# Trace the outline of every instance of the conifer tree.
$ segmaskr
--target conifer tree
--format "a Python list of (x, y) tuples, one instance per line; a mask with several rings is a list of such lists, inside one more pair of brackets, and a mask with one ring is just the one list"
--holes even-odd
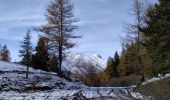
[(120, 61), (119, 56), (117, 52), (115, 52), (113, 65), (113, 76), (116, 77), (118, 76), (118, 69), (117, 69)]
[(126, 74), (126, 54), (125, 45), (123, 41), (122, 46), (122, 53), (121, 53), (119, 65), (117, 69), (118, 69), (119, 76), (125, 76)]
[(11, 60), (10, 55), (10, 53), (6, 45), (3, 46), (1, 57), (2, 55), (2, 60), (5, 61), (9, 62)]
[(30, 30), (28, 30), (25, 37), (24, 38), (23, 42), (20, 43), (22, 43), (21, 46), (22, 50), (19, 51), (20, 55), (21, 58), (22, 56), (22, 60), (21, 63), (27, 66), (27, 71), (26, 76), (27, 80), (28, 78), (29, 67), (31, 64), (32, 59), (31, 61), (32, 58), (32, 52), (31, 39), (31, 35)]
[(47, 44), (47, 38), (42, 36), (40, 36), (38, 43), (36, 49), (35, 47), (36, 52), (32, 59), (32, 63), (34, 67), (34, 68), (39, 69), (46, 71), (48, 71), (47, 63), (49, 59), (48, 51), (47, 48), (48, 50), (47, 46), (48, 42)]
[(123, 76), (133, 74), (140, 74), (140, 68), (138, 67), (139, 63), (139, 60), (137, 60), (139, 55), (138, 52), (138, 48), (137, 43), (133, 43), (133, 41), (130, 45), (129, 42), (127, 45), (126, 43), (126, 48), (124, 49), (123, 50), (121, 57), (119, 66), (118, 67), (118, 71), (120, 76)]
[(155, 75), (161, 72), (161, 70), (168, 69), (170, 69), (168, 66), (170, 66), (170, 30), (170, 4), (169, 0), (159, 0), (159, 4), (157, 4), (154, 6), (149, 6), (146, 14), (145, 23), (146, 24), (145, 26), (141, 28), (141, 30), (144, 34), (144, 40), (143, 44), (145, 48), (146, 46), (147, 51), (149, 52), (153, 62), (152, 66), (154, 66), (153, 72)]
[(54, 0), (48, 7), (46, 16), (47, 18), (48, 24), (38, 29), (39, 31), (44, 32), (47, 36), (49, 40), (49, 50), (58, 56), (58, 65), (60, 72), (61, 75), (62, 73), (61, 69), (62, 65), (62, 62), (66, 54), (66, 51), (71, 48), (73, 48), (75, 44), (72, 40), (72, 39), (79, 38), (79, 36), (76, 36), (73, 32), (77, 27), (74, 23), (78, 21), (74, 16), (72, 11), (73, 9), (73, 4), (69, 2), (71, 1), (69, 0)]
[(126, 38), (125, 39), (130, 45), (133, 41), (134, 42), (137, 44), (137, 51), (135, 51), (139, 54), (136, 57), (136, 61), (134, 61), (139, 63), (137, 64), (139, 65), (135, 66), (140, 68), (140, 72), (142, 77), (141, 78), (141, 82), (144, 81), (145, 81), (144, 68), (142, 63), (141, 50), (140, 52), (141, 48), (141, 44), (143, 37), (142, 38), (143, 34), (140, 30), (140, 26), (141, 28), (144, 24), (143, 25), (143, 20), (144, 10), (145, 8), (142, 2), (143, 1), (138, 0), (134, 0), (134, 5), (132, 7), (132, 13), (131, 11), (132, 15), (136, 18), (133, 20), (135, 20), (134, 24), (128, 24), (126, 27), (126, 32), (128, 33)]
[(118, 67), (118, 70), (119, 76), (125, 76), (126, 74), (126, 63), (125, 54), (121, 55), (120, 63)]
[(108, 78), (112, 78), (113, 76), (113, 71), (114, 61), (112, 57), (109, 57), (107, 61), (107, 63), (106, 67), (105, 72), (108, 77)]

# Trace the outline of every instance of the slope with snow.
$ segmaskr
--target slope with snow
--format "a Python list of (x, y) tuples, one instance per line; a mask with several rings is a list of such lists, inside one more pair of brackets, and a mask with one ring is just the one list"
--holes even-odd
[(170, 74), (163, 75), (159, 74), (158, 77), (154, 77), (148, 80), (147, 80), (141, 84), (143, 85), (153, 82), (165, 79), (169, 77), (170, 77)]
[(29, 79), (25, 79), (26, 67), (26, 66), (19, 65), (17, 64), (0, 61), (0, 100), (64, 100), (92, 100), (90, 99), (97, 100), (109, 99), (114, 100), (114, 99), (119, 100), (133, 100), (140, 99), (147, 100), (151, 98), (142, 95), (138, 93), (132, 92), (131, 88), (123, 87), (88, 87), (84, 85), (80, 82), (74, 79), (70, 81), (64, 79), (57, 76), (57, 74), (50, 72), (46, 72), (39, 70), (37, 70), (30, 68), (29, 75)]
[(91, 54), (85, 53), (87, 54), (83, 53), (77, 53), (73, 54), (70, 54), (67, 58), (63, 63), (63, 67), (62, 68), (63, 70), (71, 72), (72, 74), (76, 74), (76, 72), (83, 73), (85, 71), (86, 71), (87, 64), (92, 64), (90, 65), (94, 66), (97, 71), (102, 71), (104, 70), (106, 66), (104, 61), (101, 57), (100, 55), (95, 54)]
[[(158, 81), (161, 81), (162, 80), (170, 77), (170, 74), (168, 73), (164, 75), (158, 74), (158, 77), (154, 77), (145, 81), (142, 83), (141, 84), (141, 85), (145, 85), (151, 83)], [(130, 87), (135, 88), (138, 87), (136, 86), (138, 85), (134, 85)]]
[(57, 76), (57, 74), (55, 73), (42, 71), (40, 70), (36, 70), (32, 68), (29, 68), (29, 79), (27, 79), (25, 78), (26, 70), (26, 66), (24, 66), (12, 63), (8, 63), (6, 62), (0, 61), (0, 90), (3, 91), (7, 91), (12, 90), (21, 91), (21, 92), (25, 91), (29, 89), (35, 89), (39, 90), (44, 89), (42, 90), (51, 89), (58, 89), (60, 88), (65, 89), (69, 89), (73, 88), (73, 87), (77, 89), (79, 88), (86, 87), (83, 84), (75, 80), (71, 80), (76, 82), (70, 82)]

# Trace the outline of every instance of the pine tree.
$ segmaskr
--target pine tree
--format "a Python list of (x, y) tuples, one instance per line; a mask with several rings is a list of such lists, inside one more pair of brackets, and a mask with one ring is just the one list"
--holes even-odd
[(37, 46), (35, 49), (36, 49), (36, 51), (35, 55), (33, 55), (32, 59), (32, 63), (34, 67), (34, 68), (39, 69), (46, 71), (48, 71), (47, 63), (49, 59), (48, 51), (47, 48), (48, 50), (47, 46), (48, 42), (47, 44), (47, 38), (42, 36), (40, 36)]
[(6, 45), (3, 46), (1, 57), (2, 55), (2, 60), (5, 61), (9, 62), (11, 60), (10, 55), (10, 53)]
[(27, 70), (26, 77), (28, 80), (28, 75), (29, 67), (31, 64), (32, 52), (31, 39), (31, 35), (30, 30), (28, 30), (25, 37), (24, 38), (23, 42), (21, 42), (22, 44), (21, 43), (22, 50), (19, 51), (20, 55), (21, 58), (22, 56), (22, 60), (21, 63), (27, 66)]
[(61, 75), (62, 73), (61, 69), (62, 65), (62, 62), (66, 54), (66, 51), (69, 49), (74, 47), (75, 43), (72, 42), (72, 39), (79, 38), (79, 36), (77, 36), (72, 32), (78, 27), (72, 24), (78, 21), (74, 16), (72, 10), (73, 10), (73, 6), (70, 2), (70, 0), (54, 0), (48, 7), (46, 16), (47, 18), (48, 24), (38, 29), (39, 31), (44, 32), (47, 36), (49, 40), (49, 48), (52, 53), (53, 51), (53, 54), (58, 54), (55, 56), (58, 56), (58, 65), (60, 72)]
[(143, 44), (146, 48), (150, 55), (152, 59), (153, 64), (151, 65), (154, 66), (153, 72), (155, 75), (159, 73), (163, 70), (170, 69), (168, 66), (170, 66), (170, 30), (170, 11), (169, 6), (170, 8), (170, 4), (169, 0), (159, 0), (159, 4), (157, 4), (154, 6), (149, 6), (146, 14), (145, 23), (146, 24), (145, 26), (141, 28), (141, 30), (144, 34), (144, 40)]
[(115, 77), (119, 76), (118, 73), (118, 69), (117, 69), (119, 65), (120, 60), (119, 57), (118, 53), (116, 52), (114, 56), (113, 69), (113, 76)]

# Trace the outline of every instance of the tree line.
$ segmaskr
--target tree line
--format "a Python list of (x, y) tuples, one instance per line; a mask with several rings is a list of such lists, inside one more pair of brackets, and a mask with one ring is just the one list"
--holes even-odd
[[(170, 72), (170, 1), (168, 0), (159, 0), (159, 2), (154, 4), (148, 4), (139, 0), (134, 0), (134, 4), (132, 7), (132, 11), (131, 13), (134, 17), (134, 23), (132, 24), (126, 24), (125, 26), (125, 30), (126, 36), (122, 38), (122, 51), (120, 55), (120, 57), (116, 51), (114, 58), (110, 57), (108, 58), (105, 70), (101, 72), (97, 72), (93, 71), (93, 75), (89, 76), (93, 77), (91, 81), (83, 79), (82, 81), (83, 81), (87, 84), (92, 86), (96, 86), (100, 85), (100, 82), (114, 78), (116, 79), (120, 79), (123, 77), (132, 76), (130, 75), (140, 76), (140, 83), (146, 80), (146, 78), (150, 78), (158, 75), (159, 74), (165, 74)], [(90, 77), (87, 75), (88, 76), (84, 76), (84, 78)]]
[[(145, 80), (144, 74), (154, 76), (159, 74), (160, 73), (166, 73), (170, 71), (170, 50), (169, 46), (170, 32), (170, 11), (169, 6), (170, 8), (170, 2), (167, 0), (159, 0), (159, 3), (146, 5), (147, 4), (143, 4), (140, 0), (135, 0), (134, 8), (133, 13), (136, 19), (135, 23), (133, 24), (128, 25), (128, 34), (126, 38), (125, 36), (125, 41), (126, 41), (123, 45), (122, 55), (121, 59), (122, 59), (120, 63), (122, 68), (124, 67), (122, 66), (127, 66), (126, 69), (127, 70), (131, 67), (133, 70), (130, 72), (137, 72), (137, 73), (142, 75), (143, 80)], [(122, 72), (124, 74), (128, 74), (123, 72)]]
[[(134, 17), (134, 23), (126, 24), (125, 28), (127, 35), (122, 38), (122, 50), (121, 54), (115, 53), (114, 57), (109, 57), (106, 64), (106, 69), (99, 73), (95, 71), (95, 67), (90, 64), (86, 64), (88, 73), (84, 76), (78, 75), (80, 79), (90, 85), (94, 85), (103, 80), (107, 80), (113, 78), (119, 78), (127, 76), (132, 75), (132, 74), (141, 76), (141, 82), (145, 81), (146, 77), (152, 77), (157, 75), (160, 73), (164, 74), (170, 72), (170, 27), (170, 4), (169, 0), (159, 0), (159, 2), (154, 4), (148, 4), (144, 3), (139, 0), (134, 0), (134, 4), (132, 7), (132, 11), (131, 13)], [(70, 48), (74, 48), (75, 44), (72, 40), (82, 37), (75, 34), (74, 31), (78, 27), (74, 24), (79, 20), (74, 17), (72, 10), (73, 10), (73, 4), (68, 0), (55, 0), (49, 4), (47, 9), (46, 16), (47, 24), (39, 27), (34, 28), (34, 31), (41, 32), (41, 35), (39, 35), (39, 39), (36, 47), (34, 49), (31, 44), (31, 30), (28, 30), (21, 44), (22, 49), (19, 51), (22, 58), (21, 63), (27, 66), (27, 73), (29, 70), (29, 66), (32, 66), (37, 69), (41, 69), (47, 71), (52, 71), (57, 72), (61, 76), (65, 76), (61, 69), (62, 65), (62, 62), (66, 57)], [(4, 59), (9, 58), (7, 59), (9, 62), (10, 58), (9, 56)], [(9, 51), (7, 49), (8, 53), (3, 55), (9, 55)], [(26, 76), (28, 77), (28, 73)]]

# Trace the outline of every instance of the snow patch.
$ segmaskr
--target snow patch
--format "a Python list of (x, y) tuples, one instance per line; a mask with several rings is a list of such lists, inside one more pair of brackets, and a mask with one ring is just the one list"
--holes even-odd
[(142, 95), (139, 93), (131, 92), (131, 95), (135, 98), (141, 100), (143, 100), (143, 95)]
[(170, 74), (167, 74), (163, 76), (164, 75), (158, 74), (158, 77), (155, 77), (148, 80), (142, 83), (142, 85), (143, 85), (153, 82), (157, 81), (170, 77)]

